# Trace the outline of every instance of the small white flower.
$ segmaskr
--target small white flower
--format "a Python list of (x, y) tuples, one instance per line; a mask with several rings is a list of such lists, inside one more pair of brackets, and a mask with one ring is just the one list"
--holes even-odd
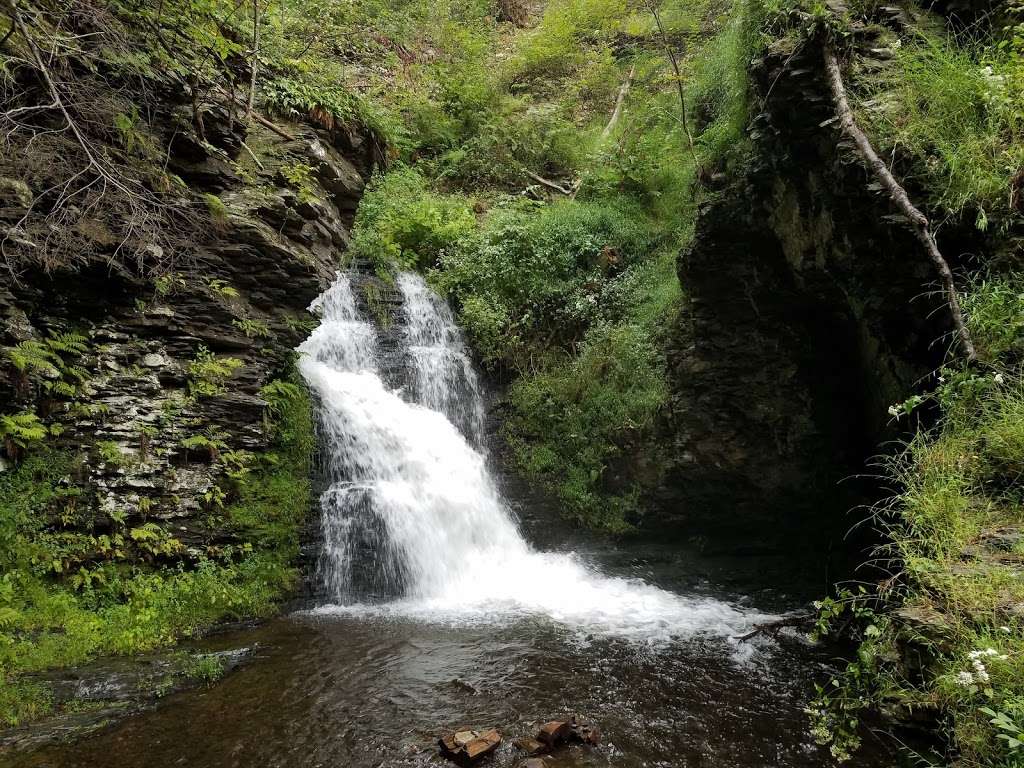
[(944, 376), (940, 376), (939, 375), (938, 380), (940, 383), (945, 383), (946, 380)]
[(1004, 378), (1002, 374), (1001, 373), (997, 373), (994, 377), (993, 381), (997, 384), (1002, 385), (1004, 382)]
[(896, 405), (891, 405), (888, 409), (888, 414), (896, 418), (900, 417), (900, 408)]
[(963, 687), (970, 687), (974, 682), (974, 677), (969, 671), (959, 671), (956, 678), (957, 684)]
[(974, 671), (974, 675), (980, 683), (985, 683), (989, 682), (989, 676), (984, 665), (980, 659), (976, 658), (973, 662)]

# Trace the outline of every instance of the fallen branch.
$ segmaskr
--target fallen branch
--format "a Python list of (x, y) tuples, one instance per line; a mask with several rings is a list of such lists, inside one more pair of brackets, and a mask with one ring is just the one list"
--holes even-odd
[(629, 92), (635, 73), (635, 63), (631, 68), (626, 79), (619, 90), (611, 117), (602, 132), (600, 138), (602, 142), (612, 133), (621, 116), (626, 98)]
[(253, 116), (257, 79), (260, 40), (259, 35), (259, 11), (258, 0), (253, 0), (253, 46), (251, 66), (251, 76), (246, 113), (246, 119), (251, 121)]
[(800, 626), (810, 622), (815, 618), (813, 613), (802, 614), (784, 617), (777, 620), (756, 625), (752, 631), (740, 636), (733, 636), (733, 639), (741, 641), (747, 641), (760, 634), (770, 634), (775, 635), (783, 628)]
[(250, 156), (260, 171), (265, 171), (265, 167), (246, 142), (242, 141), (241, 145), (246, 151)]
[(562, 186), (554, 182), (544, 178), (526, 169), (525, 173), (527, 176), (541, 184), (562, 194), (569, 196), (574, 194), (573, 190)]
[(906, 191), (896, 180), (874, 150), (868, 138), (856, 123), (847, 99), (840, 69), (836, 56), (831, 46), (826, 46), (824, 56), (829, 83), (839, 120), (844, 132), (852, 138), (858, 151), (876, 178), (888, 192), (891, 199), (896, 206), (910, 221), (916, 237), (922, 244), (934, 264), (944, 288), (953, 322), (962, 347), (968, 361), (976, 361), (977, 355), (960, 306), (951, 269), (938, 248), (927, 217), (911, 202)]

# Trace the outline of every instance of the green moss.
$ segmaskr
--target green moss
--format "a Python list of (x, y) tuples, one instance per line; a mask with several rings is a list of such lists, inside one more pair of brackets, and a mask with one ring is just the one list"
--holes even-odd
[[(308, 394), (296, 383), (275, 381), (263, 389), (275, 446), (253, 466), (246, 460), (227, 476), (234, 487), (226, 490), (237, 498), (222, 513), (239, 534), (240, 544), (213, 550), (195, 561), (174, 566), (152, 566), (134, 552), (166, 545), (155, 526), (137, 528), (109, 536), (46, 532), (47, 521), (75, 507), (81, 492), (64, 486), (62, 481), (74, 462), (72, 457), (59, 454), (31, 457), (15, 471), (0, 474), (0, 561), (5, 566), (0, 586), (0, 719), (13, 724), (44, 714), (49, 707), (45, 687), (29, 682), (23, 675), (45, 669), (82, 663), (99, 655), (139, 653), (174, 643), (179, 638), (199, 634), (220, 621), (271, 615), (281, 599), (293, 589), (298, 574), (294, 566), (301, 528), (310, 504), (309, 467), (314, 437)], [(98, 562), (93, 552), (81, 567), (68, 565), (66, 550), (57, 547), (73, 535), (81, 545), (103, 553)]]

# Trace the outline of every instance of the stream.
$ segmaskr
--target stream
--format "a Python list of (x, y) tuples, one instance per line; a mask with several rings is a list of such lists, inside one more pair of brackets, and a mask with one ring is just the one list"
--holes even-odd
[[(634, 540), (621, 545), (570, 529), (547, 503), (488, 455), (484, 398), (463, 339), (448, 309), (416, 275), (400, 275), (393, 317), (371, 318), (361, 295), (358, 275), (342, 275), (313, 305), (322, 323), (300, 347), (300, 371), (317, 397), (322, 458), (321, 537), (313, 578), (317, 598), (262, 626), (213, 636), (197, 645), (208, 650), (255, 648), (255, 659), (217, 684), (174, 695), (154, 709), (78, 742), (21, 755), (15, 765), (63, 767), (200, 766), (438, 766), (437, 734), (459, 726), (497, 727), (506, 738), (489, 764), (516, 767), (524, 758), (511, 741), (534, 733), (540, 723), (576, 713), (601, 729), (600, 746), (565, 748), (549, 766), (824, 766), (829, 756), (810, 739), (804, 708), (816, 682), (836, 663), (828, 649), (812, 647), (795, 634), (737, 640), (756, 625), (804, 605), (822, 586), (811, 582), (793, 552), (767, 548), (742, 555), (702, 544)], [(850, 766), (891, 766), (886, 748), (870, 738)]]

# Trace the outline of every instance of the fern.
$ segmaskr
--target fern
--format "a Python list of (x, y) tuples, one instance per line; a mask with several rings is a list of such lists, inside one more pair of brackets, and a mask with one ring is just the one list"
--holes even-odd
[(10, 454), (12, 445), (21, 450), (25, 450), (45, 439), (49, 431), (34, 412), (25, 411), (16, 414), (0, 415), (0, 437), (6, 444)]
[(57, 366), (61, 361), (59, 356), (45, 343), (35, 340), (27, 340), (4, 350), (5, 354), (19, 372), (26, 376), (33, 373), (44, 376), (58, 376), (60, 372)]

